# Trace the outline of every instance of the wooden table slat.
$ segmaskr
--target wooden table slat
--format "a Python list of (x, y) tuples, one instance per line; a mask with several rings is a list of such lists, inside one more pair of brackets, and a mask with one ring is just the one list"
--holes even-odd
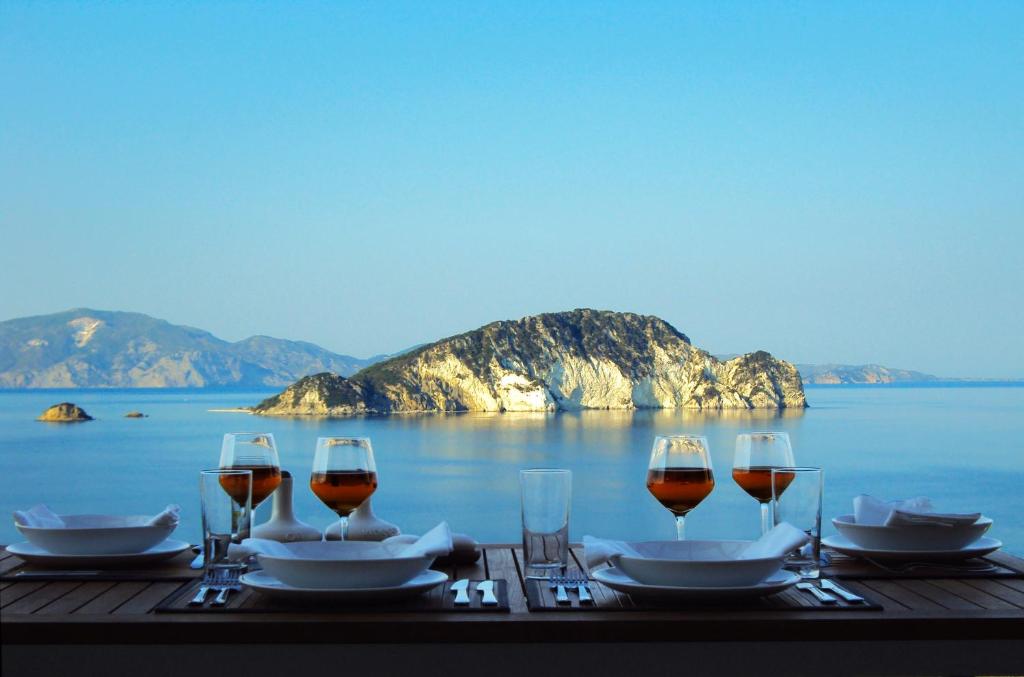
[(984, 609), (1019, 609), (1018, 606), (999, 598), (988, 594), (961, 581), (950, 579), (937, 579), (929, 581), (931, 584), (944, 589)]
[(864, 581), (848, 580), (842, 580), (842, 586), (854, 593), (867, 597), (873, 598), (886, 609), (891, 610), (909, 610), (909, 607), (895, 599), (886, 595), (882, 592), (866, 585)]
[(56, 616), (70, 614), (116, 585), (116, 582), (87, 582), (36, 611), (37, 615)]
[(965, 584), (978, 589), (1007, 602), (1015, 605), (1019, 608), (1024, 609), (1024, 593), (1011, 587), (1006, 585), (1001, 581), (993, 581), (982, 579), (976, 579), (969, 581), (963, 581)]
[(138, 594), (150, 585), (148, 582), (129, 581), (127, 582), (119, 583), (104, 591), (92, 600), (81, 606), (72, 613), (77, 614), (108, 614)]
[(861, 581), (861, 584), (886, 596), (898, 602), (909, 610), (943, 610), (947, 608), (903, 586), (906, 580), (898, 580), (872, 579)]
[(117, 608), (112, 611), (112, 615), (148, 614), (160, 602), (180, 588), (191, 583), (171, 582), (157, 582), (151, 584), (146, 588)]
[(904, 580), (900, 582), (908, 589), (938, 604), (947, 609), (972, 610), (977, 610), (983, 607), (936, 585), (930, 580)]
[(33, 582), (16, 582), (0, 591), (0, 609), (5, 608), (22, 597), (46, 585), (46, 583), (41, 581)]
[(47, 605), (83, 585), (83, 583), (76, 581), (64, 581), (47, 583), (3, 608), (4, 614), (32, 614)]
[(516, 560), (513, 548), (502, 547), (494, 549), (488, 549), (484, 550), (485, 566), (488, 578), (505, 578), (508, 582), (509, 607), (512, 613), (523, 613), (527, 612), (525, 593), (517, 560)]

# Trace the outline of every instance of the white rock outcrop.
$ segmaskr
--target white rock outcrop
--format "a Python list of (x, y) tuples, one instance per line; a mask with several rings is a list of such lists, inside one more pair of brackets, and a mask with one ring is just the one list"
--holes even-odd
[(806, 407), (806, 402), (797, 368), (762, 351), (721, 361), (691, 344), (688, 338), (657, 317), (586, 309), (528, 317), (517, 321), (496, 322), (466, 334), (448, 338), (362, 370), (348, 379), (328, 373), (306, 377), (253, 409), (257, 414), (333, 416), (432, 411), (543, 411), (593, 409), (675, 408), (698, 409)]

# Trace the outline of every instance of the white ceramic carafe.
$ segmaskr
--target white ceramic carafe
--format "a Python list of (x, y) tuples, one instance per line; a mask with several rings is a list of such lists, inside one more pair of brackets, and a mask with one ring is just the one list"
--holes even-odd
[[(371, 503), (371, 498), (367, 498), (349, 517), (346, 539), (354, 541), (379, 541), (400, 534), (400, 529), (394, 524), (379, 518), (374, 514)], [(336, 521), (325, 529), (325, 540), (340, 540), (341, 522)]]
[(293, 479), (289, 471), (282, 471), (282, 481), (273, 493), (272, 510), (271, 517), (267, 522), (252, 528), (252, 537), (269, 539), (281, 542), (308, 541), (321, 540), (322, 535), (320, 531), (314, 527), (300, 521), (294, 516), (293, 505)]

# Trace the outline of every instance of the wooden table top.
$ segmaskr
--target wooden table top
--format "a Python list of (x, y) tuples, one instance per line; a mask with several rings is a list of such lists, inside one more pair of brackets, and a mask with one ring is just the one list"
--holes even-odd
[[(485, 546), (483, 556), (475, 565), (444, 568), (451, 578), (507, 579), (511, 613), (301, 612), (253, 613), (154, 613), (156, 605), (192, 582), (161, 580), (96, 581), (80, 580), (0, 582), (0, 618), (3, 645), (55, 644), (260, 643), (271, 642), (304, 643), (371, 642), (422, 643), (453, 642), (556, 642), (705, 641), (755, 634), (761, 640), (910, 640), (1024, 640), (1024, 577), (980, 578), (899, 578), (843, 579), (843, 585), (882, 604), (882, 610), (736, 610), (706, 608), (647, 611), (612, 610), (627, 601), (608, 596), (597, 610), (573, 612), (528, 612), (519, 548), (506, 545)], [(4, 551), (0, 555), (0, 575), (14, 575), (23, 565), (22, 561)], [(1024, 572), (1024, 560), (998, 552), (990, 559)], [(573, 548), (573, 556), (579, 563), (583, 552)]]

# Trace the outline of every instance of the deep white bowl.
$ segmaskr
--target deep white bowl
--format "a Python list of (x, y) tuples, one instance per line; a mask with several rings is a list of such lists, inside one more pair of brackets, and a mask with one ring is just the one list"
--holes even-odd
[(952, 527), (936, 525), (922, 525), (892, 526), (857, 524), (853, 515), (843, 515), (832, 519), (832, 523), (841, 534), (854, 544), (867, 549), (909, 551), (931, 551), (958, 550), (967, 546), (981, 538), (992, 525), (992, 519), (983, 516), (974, 524)]
[(264, 570), (283, 583), (298, 588), (358, 589), (363, 588), (384, 588), (400, 585), (412, 579), (430, 567), (434, 560), (431, 556), (401, 557), (400, 552), (406, 545), (348, 541), (311, 541), (285, 544), (296, 557), (279, 557), (263, 554), (258, 554), (258, 559)]
[(65, 555), (105, 555), (141, 553), (166, 540), (178, 525), (147, 525), (152, 516), (81, 515), (60, 515), (66, 526), (61, 528), (44, 528), (24, 526), (16, 523), (16, 527), (29, 542), (51, 553)]
[(748, 541), (656, 541), (630, 544), (644, 557), (640, 558), (615, 555), (610, 558), (611, 564), (639, 583), (663, 586), (708, 587), (752, 586), (759, 583), (781, 568), (784, 556), (748, 559), (735, 559), (752, 542)]

